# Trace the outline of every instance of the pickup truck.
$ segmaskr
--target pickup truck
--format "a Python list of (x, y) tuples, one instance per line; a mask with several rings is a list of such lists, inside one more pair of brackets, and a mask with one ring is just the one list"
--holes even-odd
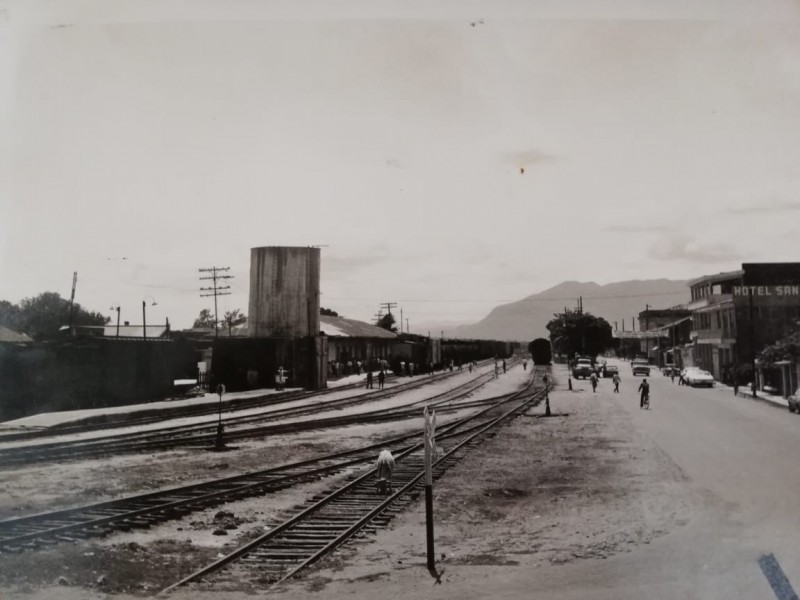
[(590, 377), (595, 371), (594, 367), (589, 359), (579, 359), (575, 365), (572, 370), (572, 376), (577, 379)]

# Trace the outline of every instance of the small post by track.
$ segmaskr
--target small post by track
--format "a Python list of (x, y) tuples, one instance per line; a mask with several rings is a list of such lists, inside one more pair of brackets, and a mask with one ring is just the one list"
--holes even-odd
[(549, 400), (549, 381), (548, 376), (546, 373), (543, 377), (543, 381), (545, 389), (545, 417), (551, 417), (551, 412)]
[(429, 413), (427, 406), (424, 410), (424, 442), (425, 478), (425, 499), (426, 521), (427, 561), (427, 568), (433, 573), (435, 573), (434, 525), (433, 511), (433, 497), (432, 488), (433, 482), (432, 469), (432, 465), (435, 453), (435, 425), (436, 419), (434, 410)]
[(219, 396), (219, 401), (218, 422), (215, 443), (215, 450), (225, 450), (224, 433), (224, 427), (222, 423), (222, 397), (225, 393), (226, 389), (224, 384), (219, 384), (217, 387), (217, 392)]

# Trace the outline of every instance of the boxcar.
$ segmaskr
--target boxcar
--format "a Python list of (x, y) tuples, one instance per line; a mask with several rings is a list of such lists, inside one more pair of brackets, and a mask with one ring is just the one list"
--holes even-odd
[(529, 344), (529, 348), (534, 364), (539, 365), (549, 365), (552, 361), (552, 353), (550, 341), (543, 338), (539, 338), (534, 340)]

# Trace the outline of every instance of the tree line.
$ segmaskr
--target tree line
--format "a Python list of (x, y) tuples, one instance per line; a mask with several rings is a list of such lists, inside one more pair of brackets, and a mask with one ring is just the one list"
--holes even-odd
[(70, 323), (75, 326), (102, 326), (109, 322), (110, 318), (98, 312), (86, 310), (78, 303), (73, 303), (70, 316), (70, 302), (55, 292), (43, 292), (36, 296), (23, 299), (17, 304), (4, 300), (0, 300), (0, 325), (4, 326), (17, 332), (26, 334), (38, 341), (52, 338), (57, 336), (60, 328)]

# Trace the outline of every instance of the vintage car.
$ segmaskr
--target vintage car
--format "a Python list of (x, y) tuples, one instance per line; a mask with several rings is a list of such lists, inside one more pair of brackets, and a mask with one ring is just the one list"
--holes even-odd
[(647, 361), (639, 359), (640, 360), (633, 360), (631, 364), (633, 376), (642, 375), (649, 376), (651, 367)]
[(577, 361), (572, 370), (572, 376), (577, 379), (590, 377), (595, 371), (591, 359), (582, 358)]
[(693, 387), (702, 386), (713, 387), (715, 382), (713, 376), (707, 371), (697, 368), (690, 368), (685, 370), (683, 378), (685, 383)]
[(678, 375), (679, 371), (678, 367), (672, 363), (668, 363), (661, 368), (661, 371), (664, 376)]
[(602, 371), (602, 376), (605, 378), (612, 378), (615, 374), (619, 374), (619, 368), (614, 365), (609, 365), (605, 364)]

